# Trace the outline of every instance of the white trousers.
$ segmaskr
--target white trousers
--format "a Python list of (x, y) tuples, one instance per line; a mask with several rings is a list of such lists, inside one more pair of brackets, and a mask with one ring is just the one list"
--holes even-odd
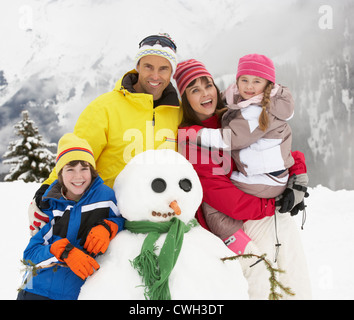
[[(289, 213), (281, 214), (276, 211), (275, 216), (270, 217), (266, 217), (260, 220), (250, 220), (244, 223), (244, 232), (252, 239), (247, 246), (244, 253), (253, 253), (259, 255), (266, 253), (266, 259), (276, 268), (283, 269), (285, 273), (278, 274), (278, 280), (286, 287), (290, 287), (295, 296), (290, 296), (282, 292), (283, 299), (307, 300), (311, 299), (311, 288), (309, 274), (301, 240), (299, 233), (299, 228), (294, 219)], [(270, 284), (269, 280), (270, 274), (263, 261), (250, 268), (249, 266), (258, 259), (245, 259), (241, 258), (240, 261), (245, 276), (248, 282), (250, 299), (267, 299), (270, 292)], [(274, 262), (277, 239), (281, 245), (279, 249), (276, 262)], [(275, 221), (277, 225), (277, 229), (275, 229)]]

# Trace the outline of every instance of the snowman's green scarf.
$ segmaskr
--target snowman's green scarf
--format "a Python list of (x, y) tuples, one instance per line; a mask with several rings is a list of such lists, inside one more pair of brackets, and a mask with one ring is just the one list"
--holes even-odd
[[(177, 260), (183, 243), (184, 233), (188, 232), (191, 228), (197, 225), (195, 218), (187, 224), (174, 217), (168, 222), (134, 221), (125, 221), (125, 228), (133, 233), (144, 233), (148, 234), (143, 243), (141, 253), (131, 262), (133, 267), (137, 270), (140, 276), (142, 277), (145, 284), (145, 298), (152, 300), (170, 300), (171, 298), (169, 287), (169, 276), (175, 265)], [(158, 257), (155, 253), (156, 247), (155, 243), (162, 233), (167, 233), (165, 241)]]

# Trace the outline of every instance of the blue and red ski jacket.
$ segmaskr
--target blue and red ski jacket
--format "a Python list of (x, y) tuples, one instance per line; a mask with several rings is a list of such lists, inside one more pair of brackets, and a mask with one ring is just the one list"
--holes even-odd
[(63, 197), (57, 180), (53, 182), (44, 195), (42, 202), (44, 206), (43, 212), (49, 216), (50, 221), (35, 235), (31, 238), (23, 256), (24, 261), (30, 261), (38, 267), (48, 266), (55, 263), (55, 266), (41, 269), (37, 271), (37, 275), (32, 277), (30, 270), (25, 274), (24, 278), (28, 280), (24, 290), (42, 296), (48, 297), (55, 300), (73, 300), (77, 299), (84, 281), (75, 274), (66, 266), (60, 266), (61, 263), (50, 251), (51, 244), (60, 239), (67, 238), (72, 245), (82, 250), (88, 233), (93, 226), (105, 219), (112, 221), (118, 225), (118, 232), (124, 229), (124, 219), (121, 215), (117, 207), (117, 203), (114, 191), (103, 183), (102, 178), (98, 177), (93, 182), (91, 186), (84, 194), (78, 202), (68, 200)]

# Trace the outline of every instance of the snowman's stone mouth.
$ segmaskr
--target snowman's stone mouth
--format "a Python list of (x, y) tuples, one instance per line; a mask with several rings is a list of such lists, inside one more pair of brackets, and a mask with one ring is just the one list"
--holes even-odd
[(166, 218), (173, 216), (175, 216), (175, 215), (174, 211), (173, 213), (170, 212), (166, 213), (162, 213), (154, 211), (152, 211), (152, 216), (154, 216)]

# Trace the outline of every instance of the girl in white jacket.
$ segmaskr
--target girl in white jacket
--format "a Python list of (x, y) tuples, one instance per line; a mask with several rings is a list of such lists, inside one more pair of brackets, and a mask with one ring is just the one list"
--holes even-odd
[(275, 83), (275, 70), (272, 60), (263, 55), (251, 54), (245, 56), (240, 59), (236, 78), (237, 82), (229, 87), (224, 94), (228, 110), (223, 116), (221, 122), (222, 129), (203, 129), (201, 135), (201, 146), (208, 147), (230, 149), (232, 157), (236, 164), (238, 170), (233, 172), (231, 178), (236, 186), (243, 191), (261, 198), (273, 198), (283, 193), (286, 187), (289, 176), (288, 169), (295, 163), (291, 153), (292, 131), (287, 121), (293, 117), (294, 111), (294, 102), (290, 91), (286, 88)]
[[(311, 291), (306, 262), (296, 224), (289, 213), (281, 214), (276, 211), (274, 215), (257, 220), (247, 220), (240, 229), (238, 221), (204, 203), (202, 207), (203, 215), (210, 230), (224, 241), (228, 248), (237, 254), (245, 254), (252, 253), (258, 255), (267, 254), (267, 260), (273, 260), (274, 267), (282, 269), (287, 272), (280, 275), (279, 280), (286, 286), (290, 287), (295, 294), (294, 299), (311, 299)], [(213, 116), (211, 112), (216, 106), (216, 99), (208, 90), (213, 83), (212, 78), (201, 63), (192, 59), (178, 65), (175, 78), (182, 97), (182, 101), (189, 101), (183, 107), (187, 114), (193, 114), (201, 121)], [(241, 264), (249, 285), (249, 294), (251, 299), (267, 299), (269, 292), (269, 273), (262, 262), (255, 264), (257, 259), (240, 259)], [(259, 113), (257, 119), (251, 114), (258, 108), (262, 112), (262, 107), (254, 107), (246, 106), (251, 113), (241, 119), (241, 124), (232, 128), (233, 132), (242, 134), (235, 134), (235, 144), (239, 143), (240, 147), (249, 146), (252, 139), (254, 144), (260, 138), (266, 135), (264, 130), (258, 128), (261, 121), (258, 121)], [(279, 103), (270, 103), (270, 110), (283, 105), (287, 106), (286, 112), (279, 113), (284, 120), (293, 114), (293, 102), (291, 96), (286, 89), (279, 86), (275, 87), (269, 85), (266, 99), (272, 99)], [(270, 165), (263, 172), (272, 176), (277, 177), (282, 174), (287, 175), (287, 169), (294, 162), (291, 154), (284, 157), (282, 152), (277, 154), (279, 159), (272, 168), (272, 160), (263, 162)], [(211, 129), (203, 127), (200, 131), (206, 132), (206, 139), (210, 138), (210, 142), (215, 146), (222, 145), (224, 141), (221, 133), (223, 129)], [(286, 129), (281, 132), (274, 132), (270, 133), (274, 148), (279, 150), (282, 141), (287, 141), (283, 146), (288, 143)], [(274, 116), (269, 116), (268, 123), (262, 123), (271, 130), (282, 125)], [(259, 148), (259, 155), (266, 155), (267, 148)], [(240, 170), (250, 169), (252, 166), (250, 162), (247, 167), (240, 166)], [(260, 66), (256, 63), (245, 75)], [(238, 103), (236, 95), (231, 91), (231, 102), (235, 98)], [(285, 188), (288, 178), (286, 177), (281, 188)], [(250, 98), (245, 103), (251, 102), (256, 103), (255, 99)], [(230, 113), (229, 123), (235, 120)], [(261, 92), (257, 91), (255, 97), (264, 92), (264, 87)], [(248, 126), (250, 128), (251, 134), (247, 135)], [(262, 162), (256, 161), (255, 165), (262, 164)], [(227, 95), (230, 91), (226, 91), (226, 99), (229, 99)], [(196, 142), (190, 138), (189, 143)], [(275, 76), (270, 79), (275, 82)], [(257, 103), (261, 102), (257, 96)], [(251, 136), (254, 132), (258, 136)], [(290, 126), (285, 125), (288, 131)], [(283, 298), (292, 298), (287, 295)], [(243, 64), (244, 67), (251, 64)], [(279, 173), (274, 171), (284, 171)], [(227, 239), (223, 237), (227, 234)], [(269, 186), (274, 190), (273, 186)]]

